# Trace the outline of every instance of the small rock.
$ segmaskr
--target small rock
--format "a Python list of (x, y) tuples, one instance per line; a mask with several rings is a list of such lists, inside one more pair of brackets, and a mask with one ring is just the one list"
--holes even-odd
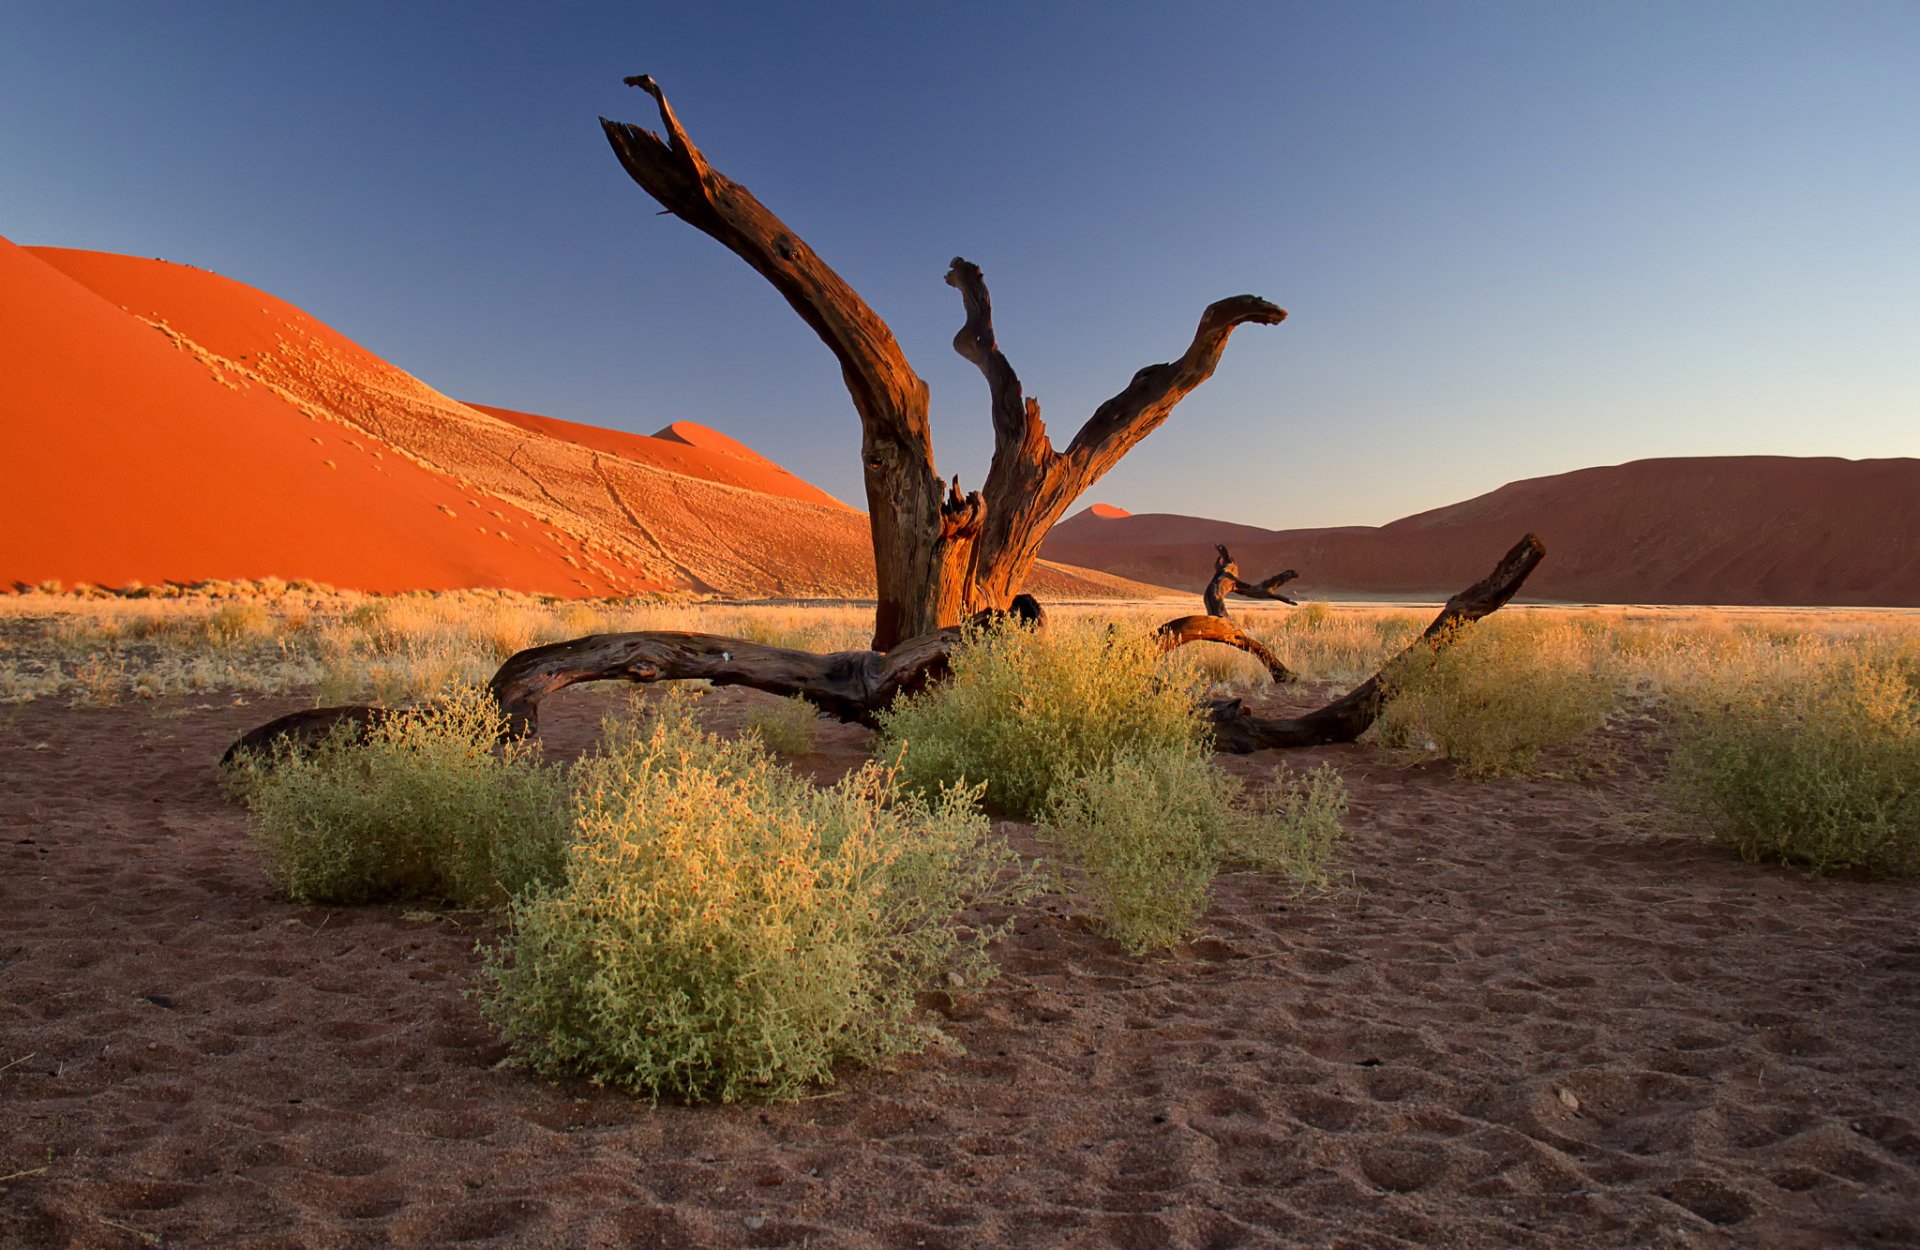
[(766, 1220), (764, 1216), (756, 1215), (750, 1215), (743, 1218), (743, 1225), (750, 1230), (759, 1230), (765, 1226)]

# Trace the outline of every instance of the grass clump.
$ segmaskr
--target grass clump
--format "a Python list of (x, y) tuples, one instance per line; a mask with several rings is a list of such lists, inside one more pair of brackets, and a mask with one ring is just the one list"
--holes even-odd
[(1340, 819), (1346, 809), (1345, 788), (1337, 772), (1325, 764), (1300, 778), (1282, 764), (1254, 801), (1243, 803), (1243, 784), (1218, 766), (1200, 748), (1176, 752), (1123, 752), (1056, 788), (1046, 818), (1087, 878), (1096, 902), (1099, 928), (1136, 954), (1173, 946), (1193, 934), (1207, 905), (1213, 879), (1225, 861), (1291, 876), (1303, 886), (1324, 885), (1326, 867), (1341, 834)]
[(926, 691), (901, 700), (881, 718), (880, 754), (891, 755), (906, 747), (904, 766), (908, 781), (922, 790), (969, 781), (984, 782), (986, 800), (998, 810), (1021, 814), (1039, 813), (1058, 787), (1127, 753), (1135, 757), (1195, 755), (1206, 741), (1206, 729), (1187, 681), (1169, 678), (1169, 672), (1183, 673), (1176, 658), (1165, 661), (1151, 637), (1094, 628), (1037, 630), (1006, 626), (969, 634), (953, 652), (951, 677)]
[(1462, 776), (1481, 777), (1532, 773), (1542, 752), (1577, 745), (1599, 729), (1614, 705), (1612, 686), (1595, 661), (1591, 636), (1563, 624), (1524, 619), (1513, 622), (1486, 622), (1461, 633), (1436, 655), (1412, 654), (1385, 676), (1386, 701), (1374, 728), (1381, 745), (1454, 759)]
[(751, 735), (728, 743), (697, 729), (682, 700), (646, 716), (610, 726), (600, 754), (580, 765), (575, 838), (560, 885), (515, 903), (513, 933), (488, 956), (481, 995), (487, 1013), (519, 1054), (539, 1072), (582, 1075), (645, 1095), (722, 1100), (790, 1097), (831, 1078), (837, 1061), (869, 1061), (922, 1046), (934, 1033), (913, 1018), (916, 994), (939, 985), (979, 983), (992, 971), (985, 947), (996, 931), (962, 924), (961, 910), (1022, 895), (1026, 879), (1006, 844), (991, 840), (974, 792), (951, 788), (930, 799), (904, 789), (898, 771), (873, 762), (830, 789), (817, 789), (773, 761)]
[(1677, 698), (1668, 787), (1680, 805), (1749, 862), (1786, 862), (1818, 872), (1857, 869), (1879, 877), (1920, 875), (1920, 649), (1902, 655), (1890, 650), (1776, 655), (1772, 663), (1729, 672)]
[(799, 696), (792, 696), (770, 706), (754, 707), (745, 717), (745, 728), (757, 735), (768, 749), (778, 754), (791, 756), (809, 754), (814, 748), (819, 712), (812, 703)]
[(482, 689), (455, 688), (437, 705), (400, 712), (359, 734), (339, 730), (309, 751), (283, 753), (269, 766), (257, 766), (239, 783), (252, 815), (252, 837), (266, 855), (275, 882), (297, 901), (347, 904), (426, 897), (464, 906), (494, 905), (559, 874), (568, 832), (566, 773), (542, 764), (535, 744), (513, 741), (497, 746), (503, 724), (498, 708)]

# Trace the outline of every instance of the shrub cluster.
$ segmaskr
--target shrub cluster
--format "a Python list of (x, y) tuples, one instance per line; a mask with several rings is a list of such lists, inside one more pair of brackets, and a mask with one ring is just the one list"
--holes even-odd
[(969, 634), (952, 654), (952, 677), (921, 693), (901, 700), (883, 717), (879, 754), (893, 758), (905, 747), (904, 768), (908, 782), (924, 790), (965, 782), (985, 785), (986, 802), (998, 810), (1027, 816), (1041, 812), (1058, 786), (1106, 765), (1123, 752), (1136, 756), (1185, 755), (1198, 751), (1207, 738), (1188, 675), (1178, 656), (1164, 660), (1151, 637), (1090, 627), (1039, 630), (1006, 626)]
[(570, 826), (565, 772), (542, 764), (535, 744), (500, 741), (503, 719), (484, 690), (457, 687), (431, 708), (403, 711), (359, 734), (339, 730), (308, 751), (282, 753), (270, 766), (255, 765), (241, 778), (241, 790), (252, 812), (253, 837), (265, 854), (276, 882), (298, 902), (350, 903), (429, 897), (465, 906), (491, 905), (558, 876)]
[(1213, 879), (1224, 862), (1291, 876), (1304, 887), (1324, 884), (1326, 866), (1339, 839), (1346, 802), (1344, 785), (1336, 771), (1324, 764), (1301, 778), (1282, 764), (1259, 795), (1243, 803), (1243, 785), (1198, 749), (1152, 753), (1126, 751), (1058, 786), (1046, 815), (1092, 886), (1102, 930), (1135, 953), (1172, 946), (1192, 935), (1206, 907)]
[(1591, 637), (1563, 623), (1523, 618), (1485, 622), (1461, 634), (1434, 657), (1415, 652), (1387, 673), (1385, 704), (1373, 730), (1382, 745), (1438, 754), (1455, 760), (1463, 776), (1519, 775), (1533, 770), (1541, 753), (1578, 744), (1599, 729), (1614, 706), (1612, 685), (1594, 660)]
[(959, 922), (960, 911), (1022, 896), (1028, 883), (1009, 847), (990, 837), (974, 791), (951, 788), (930, 799), (904, 789), (898, 771), (872, 763), (828, 790), (815, 787), (773, 762), (752, 735), (728, 743), (697, 729), (684, 702), (672, 701), (648, 717), (611, 725), (599, 754), (579, 765), (577, 826), (561, 884), (514, 904), (512, 933), (487, 959), (482, 999), (487, 1013), (519, 1053), (539, 1072), (580, 1074), (643, 1094), (694, 1099), (792, 1096), (811, 1083), (829, 1081), (839, 1060), (870, 1060), (923, 1045), (931, 1031), (913, 1019), (916, 994), (939, 985), (977, 982), (991, 970), (984, 950), (996, 931)]
[(1819, 872), (1856, 868), (1874, 875), (1903, 876), (1920, 873), (1920, 654), (1863, 648), (1846, 652), (1787, 656), (1770, 670), (1755, 664), (1683, 693), (1676, 700), (1669, 788), (1681, 805), (1748, 860), (1787, 862)]

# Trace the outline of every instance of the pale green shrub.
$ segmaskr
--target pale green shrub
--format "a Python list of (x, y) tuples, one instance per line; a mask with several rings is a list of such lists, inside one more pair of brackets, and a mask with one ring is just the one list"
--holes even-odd
[(1374, 728), (1381, 745), (1441, 755), (1455, 760), (1463, 776), (1517, 775), (1533, 770), (1542, 751), (1576, 745), (1598, 730), (1615, 704), (1611, 682), (1596, 658), (1592, 638), (1561, 623), (1522, 616), (1510, 622), (1486, 621), (1459, 634), (1438, 656), (1414, 652), (1385, 676), (1385, 705)]
[(924, 789), (962, 782), (985, 783), (987, 801), (1001, 811), (1028, 814), (1041, 810), (1056, 787), (1123, 754), (1194, 753), (1208, 737), (1188, 673), (1178, 656), (1163, 658), (1151, 636), (1092, 628), (1039, 630), (1007, 626), (968, 634), (952, 655), (952, 676), (923, 692), (901, 700), (883, 717), (878, 753), (886, 758), (907, 747), (904, 765), (909, 782)]
[(1099, 928), (1135, 953), (1176, 945), (1192, 934), (1207, 903), (1223, 850), (1227, 822), (1226, 808), (1239, 790), (1234, 780), (1191, 745), (1183, 749), (1148, 751), (1123, 750), (1057, 786), (1044, 817), (1087, 876), (1099, 911)]
[(840, 1060), (869, 1061), (922, 1046), (934, 1033), (914, 1018), (915, 995), (934, 986), (977, 984), (991, 972), (985, 946), (998, 930), (958, 920), (963, 908), (1018, 897), (1028, 888), (1009, 847), (990, 838), (974, 792), (951, 788), (931, 800), (903, 790), (898, 772), (873, 762), (830, 789), (818, 789), (773, 762), (752, 736), (727, 743), (698, 730), (677, 700), (635, 723), (610, 725), (600, 754), (580, 765), (577, 828), (561, 885), (515, 903), (513, 933), (487, 957), (482, 999), (487, 1014), (531, 1067), (550, 1074), (579, 1074), (645, 1095), (727, 1100), (794, 1097), (810, 1084), (830, 1081)]
[(782, 755), (805, 755), (814, 749), (819, 711), (813, 704), (799, 696), (792, 696), (770, 706), (761, 706), (751, 709), (745, 717), (746, 730), (756, 734), (767, 748)]
[(1282, 764), (1252, 802), (1243, 802), (1243, 785), (1197, 747), (1183, 751), (1123, 752), (1056, 788), (1045, 817), (1087, 878), (1099, 910), (1099, 927), (1135, 953), (1172, 946), (1192, 935), (1207, 904), (1211, 884), (1223, 861), (1293, 877), (1301, 886), (1323, 886), (1346, 808), (1345, 786), (1335, 770), (1324, 764), (1301, 778)]
[(1343, 779), (1333, 766), (1324, 763), (1301, 775), (1285, 764), (1277, 765), (1264, 789), (1249, 806), (1227, 825), (1225, 859), (1258, 871), (1291, 875), (1302, 887), (1325, 887), (1328, 867), (1342, 835), (1342, 819), (1347, 811), (1347, 794)]
[(1798, 649), (1682, 693), (1676, 701), (1669, 789), (1681, 805), (1748, 860), (1794, 863), (1818, 872), (1858, 868), (1874, 875), (1902, 876), (1920, 873), (1920, 649), (1847, 652)]
[(481, 690), (455, 687), (435, 706), (399, 712), (361, 735), (339, 731), (308, 751), (283, 752), (269, 763), (256, 762), (239, 786), (251, 810), (253, 835), (278, 885), (297, 901), (351, 903), (428, 897), (463, 905), (493, 905), (560, 874), (568, 827), (566, 774), (541, 764), (536, 744), (519, 740), (497, 745), (504, 722), (492, 700)]

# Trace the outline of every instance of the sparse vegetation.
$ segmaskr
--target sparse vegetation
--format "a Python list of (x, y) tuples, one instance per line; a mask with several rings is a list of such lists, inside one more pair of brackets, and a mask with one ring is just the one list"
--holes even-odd
[(1304, 887), (1323, 885), (1346, 807), (1344, 786), (1337, 772), (1325, 764), (1301, 778), (1282, 765), (1252, 802), (1243, 801), (1243, 785), (1197, 747), (1146, 753), (1126, 750), (1057, 787), (1045, 816), (1088, 879), (1095, 898), (1100, 928), (1135, 953), (1172, 946), (1191, 936), (1205, 910), (1213, 880), (1224, 862), (1290, 877)]
[(972, 633), (954, 653), (952, 678), (901, 702), (882, 718), (882, 755), (904, 748), (907, 779), (924, 789), (964, 782), (985, 785), (987, 801), (999, 810), (1025, 815), (1040, 812), (1056, 788), (1106, 765), (1119, 756), (1189, 755), (1199, 751), (1207, 735), (1193, 696), (1195, 683), (1178, 656), (1163, 659), (1152, 640), (1143, 633), (1060, 625), (1043, 632), (1016, 626)]
[(1833, 649), (1795, 642), (1732, 672), (1711, 675), (1680, 695), (1674, 718), (1670, 791), (1682, 808), (1748, 860), (1784, 862), (1820, 872), (1855, 869), (1886, 877), (1920, 874), (1920, 645)]
[(278, 885), (298, 901), (346, 903), (423, 898), (470, 906), (494, 905), (559, 875), (568, 829), (566, 773), (540, 763), (537, 744), (515, 741), (496, 746), (503, 720), (484, 690), (453, 687), (433, 707), (399, 713), (359, 736), (339, 731), (308, 751), (281, 755), (268, 767), (256, 761), (238, 783), (252, 813), (254, 836)]
[(814, 749), (819, 712), (809, 701), (794, 695), (769, 706), (754, 707), (745, 718), (746, 728), (757, 735), (768, 749), (779, 754), (790, 756), (807, 754)]
[(1543, 752), (1576, 745), (1599, 729), (1615, 702), (1614, 688), (1600, 664), (1588, 635), (1562, 622), (1505, 618), (1481, 623), (1435, 657), (1412, 656), (1388, 678), (1388, 700), (1374, 730), (1381, 745), (1454, 759), (1463, 775), (1480, 777), (1532, 772)]
[(934, 986), (977, 984), (992, 970), (985, 949), (996, 931), (963, 910), (1021, 896), (1028, 888), (1010, 849), (990, 837), (973, 792), (953, 788), (929, 799), (903, 789), (898, 770), (873, 762), (830, 789), (816, 788), (774, 763), (751, 735), (728, 743), (697, 729), (682, 699), (632, 721), (611, 723), (599, 755), (581, 764), (576, 835), (561, 885), (515, 903), (512, 934), (488, 956), (483, 1002), (489, 1016), (529, 1064), (541, 1072), (579, 1074), (645, 1095), (727, 1100), (792, 1097), (811, 1084), (830, 1080), (839, 1061), (869, 1061), (922, 1046), (933, 1033), (914, 1017), (915, 995)]

